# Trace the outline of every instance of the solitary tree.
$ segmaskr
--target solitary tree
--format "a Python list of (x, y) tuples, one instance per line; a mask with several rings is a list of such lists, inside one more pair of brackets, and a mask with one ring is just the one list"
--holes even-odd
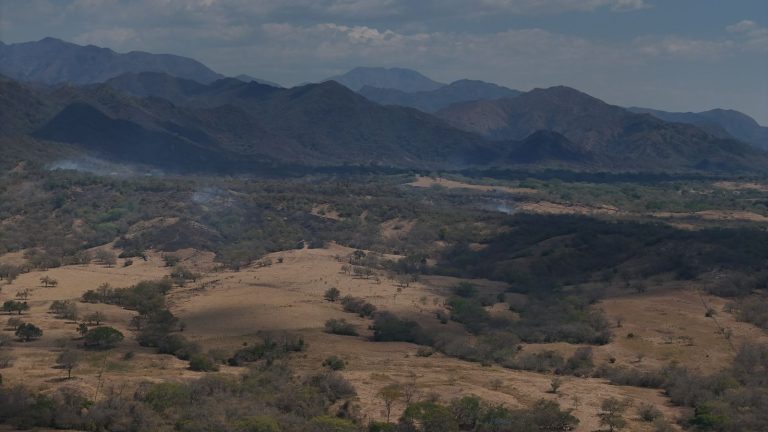
[(386, 386), (379, 390), (377, 394), (378, 398), (382, 400), (385, 406), (386, 416), (388, 423), (390, 421), (391, 411), (393, 406), (395, 402), (402, 398), (402, 390), (399, 384), (394, 383)]
[(602, 401), (601, 406), (601, 410), (598, 414), (600, 424), (608, 427), (610, 432), (613, 432), (621, 429), (625, 427), (627, 423), (623, 416), (629, 404), (616, 398), (612, 397)]
[(40, 278), (40, 282), (42, 286), (46, 288), (58, 286), (58, 281), (46, 275), (46, 276)]
[(81, 357), (79, 351), (69, 350), (69, 349), (60, 353), (56, 360), (57, 365), (63, 369), (67, 370), (68, 374), (67, 379), (71, 379), (71, 371), (77, 366), (79, 362)]
[(30, 323), (24, 323), (19, 326), (15, 331), (15, 335), (25, 342), (29, 342), (33, 339), (37, 339), (43, 335), (43, 331), (38, 327)]
[(123, 333), (111, 327), (96, 327), (87, 332), (84, 337), (84, 342), (85, 346), (100, 349), (107, 349), (112, 348), (124, 339)]
[(334, 287), (327, 289), (324, 294), (324, 296), (325, 300), (332, 302), (336, 302), (339, 298), (341, 293), (340, 292), (337, 288)]

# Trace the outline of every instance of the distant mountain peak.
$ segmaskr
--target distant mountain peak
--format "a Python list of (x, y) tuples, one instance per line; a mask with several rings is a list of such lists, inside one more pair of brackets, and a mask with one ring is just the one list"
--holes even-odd
[(445, 85), (435, 81), (414, 70), (394, 67), (390, 68), (380, 67), (355, 67), (346, 73), (328, 78), (324, 81), (336, 81), (355, 91), (358, 91), (365, 86), (389, 89), (394, 89), (406, 92), (428, 91), (437, 89)]

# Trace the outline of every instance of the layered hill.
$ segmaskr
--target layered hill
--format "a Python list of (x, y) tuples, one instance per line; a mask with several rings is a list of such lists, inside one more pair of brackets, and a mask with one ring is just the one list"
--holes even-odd
[(727, 138), (732, 137), (751, 144), (757, 147), (768, 150), (768, 127), (762, 126), (750, 116), (736, 110), (716, 109), (700, 112), (669, 112), (646, 108), (632, 107), (628, 110), (633, 112), (650, 114), (665, 121), (690, 124), (695, 125), (714, 135)]
[(325, 81), (335, 81), (357, 92), (365, 86), (398, 90), (404, 92), (414, 92), (435, 90), (445, 85), (429, 78), (414, 70), (401, 68), (365, 67), (357, 67), (343, 74), (327, 78)]
[(8, 79), (1, 81), (0, 114), (4, 139), (5, 155), (25, 155), (32, 149), (75, 151), (118, 162), (132, 162), (180, 171), (253, 172), (263, 169), (294, 165), (312, 166), (369, 165), (426, 169), (458, 169), (468, 167), (501, 167), (514, 165), (620, 171), (760, 170), (768, 165), (765, 154), (739, 141), (716, 137), (692, 125), (665, 122), (650, 115), (633, 113), (569, 88), (538, 89), (512, 98), (455, 104), (439, 112), (437, 116), (407, 107), (377, 104), (333, 81), (286, 89), (230, 78), (217, 80), (207, 85), (158, 73), (145, 72), (118, 76), (104, 83), (81, 86), (31, 87)]
[(431, 91), (408, 92), (387, 88), (381, 88), (369, 86), (363, 87), (357, 92), (371, 100), (384, 105), (398, 105), (411, 107), (426, 112), (433, 113), (456, 103), (480, 100), (491, 100), (518, 96), (522, 92), (494, 84), (476, 80), (465, 80), (456, 81)]
[(62, 83), (85, 84), (102, 82), (119, 75), (131, 72), (161, 72), (174, 76), (207, 83), (223, 77), (196, 60), (171, 54), (154, 54), (138, 51), (118, 53), (110, 49), (91, 45), (83, 46), (52, 38), (45, 38), (39, 41), (5, 45), (0, 42), (0, 74), (17, 80), (49, 84)]
[[(233, 79), (218, 80), (208, 86), (167, 76), (138, 74), (121, 78), (109, 84), (80, 87), (66, 86), (40, 91), (8, 80), (17, 90), (13, 103), (7, 103), (2, 115), (14, 117), (7, 123), (16, 135), (52, 143), (66, 143), (96, 156), (113, 160), (139, 163), (181, 170), (253, 170), (259, 166), (280, 164), (321, 165), (366, 164), (407, 167), (459, 167), (488, 162), (499, 156), (493, 146), (481, 137), (455, 129), (437, 118), (410, 108), (379, 106), (335, 82), (308, 85), (291, 89), (281, 89), (252, 82), (248, 83)], [(23, 112), (15, 106), (30, 108)]]
[(540, 130), (557, 132), (580, 147), (581, 151), (603, 161), (602, 165), (616, 169), (722, 168), (729, 169), (764, 166), (765, 153), (737, 140), (715, 136), (691, 125), (666, 122), (650, 115), (634, 113), (620, 107), (611, 105), (574, 89), (560, 86), (546, 89), (536, 89), (513, 98), (457, 104), (440, 111), (436, 114), (457, 128), (480, 134), (490, 139), (519, 141)]

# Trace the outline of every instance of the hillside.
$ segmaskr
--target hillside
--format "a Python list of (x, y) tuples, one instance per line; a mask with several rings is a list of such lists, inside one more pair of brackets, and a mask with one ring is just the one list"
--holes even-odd
[(364, 86), (357, 92), (371, 100), (384, 105), (398, 105), (411, 107), (426, 112), (433, 113), (456, 103), (480, 100), (490, 100), (518, 96), (521, 92), (494, 84), (475, 80), (460, 80), (431, 91), (407, 92), (393, 89)]
[(437, 115), (455, 127), (480, 134), (493, 140), (521, 140), (540, 130), (550, 130), (558, 133), (580, 146), (582, 150), (603, 157), (609, 165), (617, 169), (667, 169), (672, 167), (738, 169), (761, 166), (766, 160), (766, 155), (741, 142), (711, 135), (694, 126), (674, 123), (668, 123), (649, 115), (633, 113), (620, 107), (611, 105), (591, 96), (571, 88), (561, 86), (544, 89), (535, 89), (517, 97), (490, 101), (480, 101), (457, 104), (438, 112)]
[[(436, 118), (412, 109), (397, 107), (382, 107), (333, 82), (314, 84), (287, 90), (231, 79), (219, 80), (207, 86), (158, 74), (140, 74), (120, 77), (106, 85), (70, 86), (40, 91), (9, 82), (18, 89), (18, 105), (30, 111), (19, 117), (19, 109), (9, 109), (15, 120), (9, 122), (15, 135), (75, 145), (91, 154), (119, 162), (124, 161), (184, 170), (253, 170), (264, 164), (334, 165), (349, 164), (371, 164), (402, 167), (453, 166), (458, 167), (487, 162), (497, 156), (491, 145), (478, 136), (452, 128)], [(134, 97), (114, 88), (122, 88), (141, 97)], [(23, 123), (24, 118), (35, 118), (34, 122)], [(38, 109), (37, 100), (46, 100)]]
[(665, 121), (672, 122), (692, 124), (716, 136), (735, 138), (763, 149), (768, 149), (768, 127), (762, 126), (749, 116), (736, 110), (715, 109), (701, 112), (669, 112), (647, 108), (632, 107), (627, 110), (638, 113), (647, 113)]
[(110, 49), (91, 45), (83, 46), (48, 37), (38, 41), (13, 44), (0, 44), (0, 73), (17, 80), (43, 83), (48, 84), (63, 83), (84, 84), (101, 82), (124, 73), (149, 71), (166, 73), (171, 75), (204, 83), (208, 83), (223, 77), (197, 61), (189, 58), (168, 54), (155, 54), (139, 51), (124, 53), (118, 53)]
[(413, 70), (401, 68), (365, 67), (357, 67), (343, 74), (327, 78), (323, 81), (335, 81), (357, 92), (365, 86), (380, 88), (393, 89), (405, 92), (429, 91), (438, 89), (444, 85), (429, 78)]

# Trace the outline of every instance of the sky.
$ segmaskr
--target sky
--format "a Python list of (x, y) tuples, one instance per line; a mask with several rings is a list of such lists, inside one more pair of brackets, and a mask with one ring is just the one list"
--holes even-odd
[(0, 40), (9, 43), (37, 40), (49, 36), (81, 44), (93, 44), (124, 52), (134, 50), (189, 56), (226, 75), (246, 74), (287, 85), (320, 80), (359, 66), (411, 67), (442, 83), (464, 78), (485, 80), (521, 90), (558, 85), (569, 85), (616, 105), (639, 106), (676, 111), (699, 111), (717, 107), (741, 110), (768, 126), (768, 0), (0, 0)]

